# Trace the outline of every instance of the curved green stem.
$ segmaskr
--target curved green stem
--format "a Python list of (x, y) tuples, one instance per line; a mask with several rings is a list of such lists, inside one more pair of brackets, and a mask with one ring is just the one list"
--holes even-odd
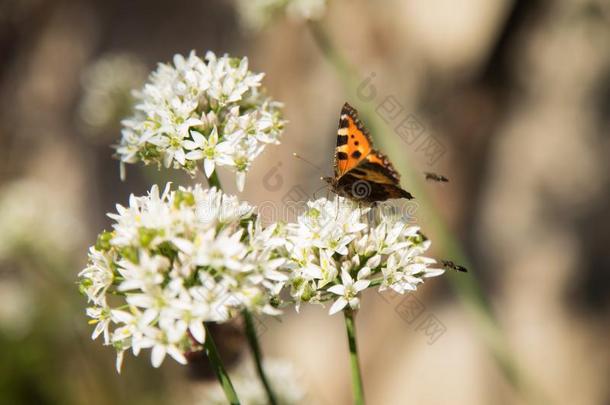
[(356, 342), (355, 317), (354, 312), (349, 308), (343, 311), (344, 315), (347, 335), (350, 354), (350, 360), (352, 380), (352, 386), (354, 398), (354, 404), (359, 405), (365, 405), (364, 396), (364, 392), (361, 372), (360, 368)]
[(229, 404), (234, 405), (239, 405), (240, 402), (227, 372), (226, 372), (214, 341), (206, 325), (204, 324), (206, 332), (206, 336), (204, 344), (204, 348), (207, 356), (221, 385)]
[(258, 340), (252, 314), (247, 309), (243, 309), (243, 313), (245, 331), (250, 348), (255, 361), (256, 370), (260, 380), (264, 388), (270, 405), (277, 405), (277, 400), (264, 370), (262, 363), (262, 354)]
[(217, 170), (215, 169), (212, 174), (207, 180), (209, 187), (215, 187), (220, 190), (222, 190), (222, 188), (217, 172)]
[[(424, 188), (421, 179), (403, 156), (397, 156), (398, 165), (408, 182), (410, 191), (416, 196), (433, 232), (446, 255), (454, 260), (458, 261), (469, 269), (468, 278), (461, 274), (448, 274), (449, 280), (453, 288), (462, 302), (473, 314), (480, 333), (498, 366), (512, 386), (528, 400), (533, 403), (537, 403), (532, 388), (523, 377), (523, 372), (517, 366), (514, 355), (509, 351), (507, 343), (495, 316), (490, 303), (483, 291), (468, 258), (457, 239), (452, 233)], [(313, 38), (324, 57), (332, 65), (342, 83), (349, 99), (358, 99), (357, 89), (359, 85), (359, 80), (351, 65), (337, 49), (332, 40), (319, 22), (310, 22), (309, 27)], [(387, 134), (389, 130), (387, 124), (379, 117), (371, 103), (364, 102), (359, 105), (361, 114), (369, 126), (372, 134)], [(387, 136), (379, 136), (375, 139), (383, 147), (388, 150), (397, 150), (401, 149), (399, 144), (395, 137)]]
[[(277, 401), (273, 392), (271, 386), (263, 368), (262, 361), (262, 355), (251, 313), (246, 308), (243, 313), (245, 333), (252, 353), (259, 378), (265, 390), (270, 405), (277, 405)], [(209, 187), (215, 187), (220, 190), (222, 190), (222, 186), (216, 170), (215, 169), (211, 176), (207, 179)]]

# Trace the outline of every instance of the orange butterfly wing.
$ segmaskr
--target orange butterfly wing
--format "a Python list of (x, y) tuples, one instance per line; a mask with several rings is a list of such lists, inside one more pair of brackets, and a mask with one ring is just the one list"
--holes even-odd
[(335, 177), (338, 178), (357, 166), (363, 160), (369, 155), (372, 150), (372, 142), (367, 130), (361, 122), (358, 117), (357, 111), (346, 102), (341, 111), (337, 136), (337, 142), (335, 154)]

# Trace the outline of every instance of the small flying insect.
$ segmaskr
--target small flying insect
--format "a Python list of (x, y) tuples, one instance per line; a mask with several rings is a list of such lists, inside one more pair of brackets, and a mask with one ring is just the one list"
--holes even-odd
[(427, 180), (430, 180), (438, 182), (448, 182), (449, 180), (448, 178), (442, 175), (430, 172), (424, 172), (426, 181)]
[(440, 260), (440, 262), (445, 270), (454, 270), (460, 272), (467, 272), (468, 270), (464, 267), (453, 262), (454, 261), (446, 260)]

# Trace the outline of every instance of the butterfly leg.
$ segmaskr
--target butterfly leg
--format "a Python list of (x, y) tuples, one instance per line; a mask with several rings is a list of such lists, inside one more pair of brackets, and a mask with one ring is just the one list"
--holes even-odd
[(376, 215), (380, 213), (380, 209), (376, 209), (380, 206), (379, 205), (377, 201), (374, 201), (371, 205), (371, 219), (370, 217), (371, 222), (375, 223), (377, 219), (381, 220), (380, 215), (378, 219)]
[(338, 219), (339, 209), (339, 198), (337, 195), (336, 200), (337, 204), (336, 205), (336, 216), (335, 221), (339, 220)]

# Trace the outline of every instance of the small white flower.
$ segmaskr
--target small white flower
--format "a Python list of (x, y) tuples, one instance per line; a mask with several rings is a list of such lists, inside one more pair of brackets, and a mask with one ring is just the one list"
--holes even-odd
[(207, 139), (206, 137), (196, 130), (191, 130), (192, 141), (188, 140), (184, 142), (184, 147), (190, 151), (186, 155), (186, 160), (199, 160), (203, 159), (204, 163), (204, 170), (206, 177), (210, 177), (214, 171), (216, 163), (226, 164), (226, 157), (233, 153), (230, 143), (226, 141), (218, 144), (218, 134), (217, 127), (214, 126), (211, 133)]
[(156, 368), (161, 365), (167, 353), (180, 364), (187, 364), (187, 361), (181, 349), (181, 341), (187, 339), (186, 335), (187, 327), (184, 321), (178, 320), (165, 319), (165, 320), (160, 321), (161, 332), (156, 332), (151, 337), (154, 341), (151, 351), (151, 364)]
[(347, 271), (343, 270), (341, 276), (342, 284), (336, 284), (327, 289), (327, 291), (340, 296), (331, 307), (329, 311), (330, 315), (337, 313), (348, 305), (353, 309), (357, 309), (359, 305), (359, 301), (358, 294), (369, 286), (371, 280), (360, 280), (354, 281)]
[(112, 285), (114, 277), (111, 265), (114, 261), (113, 254), (96, 250), (93, 246), (89, 250), (89, 263), (87, 267), (79, 273), (79, 276), (89, 281), (81, 286), (82, 291), (93, 304), (97, 305), (104, 305), (106, 290)]
[(124, 280), (118, 286), (118, 291), (143, 290), (149, 290), (160, 284), (164, 281), (163, 273), (169, 268), (170, 262), (167, 257), (156, 255), (151, 257), (148, 251), (141, 251), (138, 259), (138, 263), (133, 263), (129, 260), (125, 259), (117, 261), (117, 271)]
[(243, 267), (242, 260), (247, 252), (247, 247), (241, 241), (243, 230), (232, 232), (228, 229), (219, 233), (214, 237), (206, 237), (202, 238), (205, 242), (197, 244), (193, 253), (193, 263), (198, 266), (209, 266), (215, 268), (226, 268), (237, 271)]
[(109, 308), (105, 307), (91, 307), (86, 310), (87, 317), (91, 318), (89, 324), (95, 324), (96, 326), (91, 336), (94, 341), (98, 336), (103, 335), (104, 343), (107, 344), (110, 342), (109, 328), (111, 320), (110, 312)]
[(158, 150), (163, 150), (163, 165), (167, 168), (171, 167), (173, 161), (175, 160), (179, 165), (184, 166), (186, 162), (186, 154), (184, 149), (185, 147), (183, 143), (186, 141), (182, 133), (183, 129), (180, 129), (176, 135), (170, 136), (164, 134), (155, 136), (148, 140), (149, 144), (156, 146)]

